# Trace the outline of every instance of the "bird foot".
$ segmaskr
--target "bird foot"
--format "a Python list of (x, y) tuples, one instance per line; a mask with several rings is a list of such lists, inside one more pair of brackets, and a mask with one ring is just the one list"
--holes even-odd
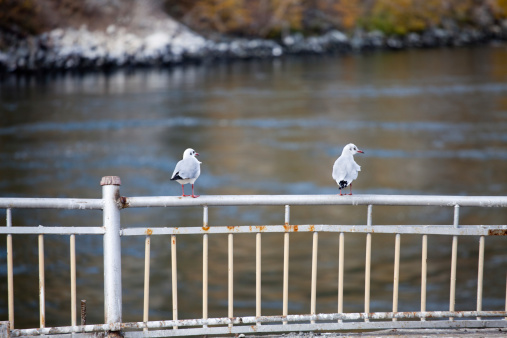
[(351, 193), (347, 194), (350, 195), (354, 195)]
[(182, 194), (181, 197), (188, 197), (193, 195), (188, 195)]
[(200, 196), (201, 195), (187, 195), (190, 196), (193, 198), (196, 198)]

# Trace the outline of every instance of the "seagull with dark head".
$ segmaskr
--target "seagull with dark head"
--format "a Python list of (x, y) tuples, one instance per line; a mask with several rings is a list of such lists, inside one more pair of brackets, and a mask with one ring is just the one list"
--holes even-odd
[[(182, 188), (182, 197), (190, 196), (194, 198), (199, 197), (199, 195), (194, 195), (194, 183), (200, 175), (200, 166), (201, 162), (197, 160), (196, 156), (200, 155), (194, 150), (189, 148), (184, 151), (183, 155), (183, 159), (177, 163), (173, 173), (171, 179), (181, 184)], [(192, 184), (192, 195), (184, 195), (184, 184)]]
[(352, 183), (358, 176), (358, 172), (362, 169), (354, 160), (353, 156), (357, 153), (365, 153), (359, 149), (353, 144), (351, 143), (346, 145), (343, 149), (341, 156), (335, 161), (333, 168), (332, 177), (337, 183), (340, 191), (340, 195), (342, 195), (341, 190), (346, 187), (350, 185), (350, 191), (349, 195), (352, 195)]

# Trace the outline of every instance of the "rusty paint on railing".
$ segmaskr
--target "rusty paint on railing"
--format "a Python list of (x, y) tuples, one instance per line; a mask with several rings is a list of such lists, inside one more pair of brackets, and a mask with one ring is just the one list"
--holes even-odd
[(488, 231), (488, 235), (491, 236), (507, 236), (507, 229), (491, 229)]
[(287, 232), (298, 232), (299, 228), (299, 226), (297, 225), (290, 225), (286, 223), (283, 227), (284, 227), (286, 233)]

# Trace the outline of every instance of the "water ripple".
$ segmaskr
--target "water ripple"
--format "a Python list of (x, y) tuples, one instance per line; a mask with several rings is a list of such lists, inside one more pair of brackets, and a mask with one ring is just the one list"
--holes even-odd
[(507, 129), (507, 122), (460, 123), (424, 121), (402, 122), (391, 122), (365, 121), (351, 120), (343, 121), (323, 118), (317, 119), (296, 118), (286, 119), (263, 118), (255, 119), (216, 119), (193, 117), (176, 117), (164, 119), (141, 119), (119, 120), (82, 121), (68, 122), (46, 122), (18, 125), (0, 128), (0, 136), (31, 133), (50, 132), (100, 131), (109, 130), (119, 130), (145, 128), (197, 127), (246, 127), (264, 129), (285, 129), (289, 128), (318, 129), (325, 128), (354, 130), (367, 129), (376, 129), (396, 131), (418, 131), (441, 132), (453, 130), (468, 131), (477, 130), (478, 127), (496, 129)]
[(364, 86), (360, 88), (348, 89), (330, 89), (322, 91), (320, 95), (325, 96), (333, 96), (346, 97), (361, 98), (365, 97), (369, 98), (386, 97), (405, 97), (427, 95), (433, 95), (440, 96), (452, 94), (486, 93), (503, 93), (507, 91), (507, 83), (486, 83), (484, 84), (463, 84), (447, 86), (414, 86), (392, 87), (382, 88), (370, 86)]

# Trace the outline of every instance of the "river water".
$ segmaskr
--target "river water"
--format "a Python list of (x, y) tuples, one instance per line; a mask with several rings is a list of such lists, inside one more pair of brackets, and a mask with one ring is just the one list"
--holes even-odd
[[(196, 184), (197, 195), (264, 194), (335, 194), (339, 192), (331, 176), (332, 165), (346, 143), (353, 142), (366, 153), (355, 157), (363, 169), (354, 185), (354, 194), (381, 194), (504, 195), (507, 190), (507, 52), (506, 46), (382, 52), (361, 55), (304, 57), (205, 65), (192, 65), (156, 70), (117, 71), (111, 74), (55, 75), (27, 78), (11, 77), (0, 84), (0, 197), (56, 197), (101, 198), (100, 177), (108, 175), (120, 175), (122, 196), (180, 195), (181, 187), (168, 179), (185, 148), (191, 147), (201, 154), (202, 173)], [(69, 239), (65, 236), (46, 236), (46, 326), (70, 325)], [(37, 236), (14, 237), (16, 328), (38, 327)], [(77, 236), (77, 297), (88, 301), (88, 323), (103, 323), (103, 281), (102, 242), (100, 237)], [(178, 241), (179, 318), (201, 317), (202, 263), (201, 237), (180, 237)], [(142, 321), (144, 257), (144, 237), (129, 237), (122, 240), (123, 296), (123, 321)], [(311, 234), (292, 234), (290, 250), (289, 314), (310, 313)], [(150, 320), (172, 319), (169, 237), (162, 236), (152, 238)], [(255, 249), (253, 235), (235, 236), (235, 315), (255, 315)], [(391, 311), (394, 246), (394, 236), (373, 234), (371, 311)], [(428, 276), (428, 310), (448, 310), (451, 238), (447, 236), (429, 237)], [(263, 235), (263, 315), (282, 313), (282, 234)], [(483, 310), (504, 309), (507, 255), (504, 237), (486, 238), (484, 297)], [(405, 235), (401, 237), (400, 311), (417, 311), (420, 302), (421, 236)], [(346, 312), (363, 312), (365, 235), (346, 234), (344, 308)], [(337, 312), (338, 234), (320, 237), (318, 277), (317, 312)], [(459, 239), (456, 310), (474, 310), (476, 302), (478, 237)], [(202, 226), (201, 208), (122, 210), (123, 227)], [(210, 317), (227, 316), (227, 239), (225, 235), (210, 236)], [(14, 226), (100, 226), (103, 218), (99, 211), (12, 210)], [(452, 224), (453, 208), (413, 207), (373, 207), (373, 224)], [(291, 207), (291, 224), (366, 224), (366, 206), (328, 207)], [(283, 224), (284, 210), (280, 207), (210, 207), (209, 225)], [(506, 209), (461, 208), (460, 224), (506, 224)], [(5, 235), (0, 237), (0, 317), (7, 319), (7, 297)]]

